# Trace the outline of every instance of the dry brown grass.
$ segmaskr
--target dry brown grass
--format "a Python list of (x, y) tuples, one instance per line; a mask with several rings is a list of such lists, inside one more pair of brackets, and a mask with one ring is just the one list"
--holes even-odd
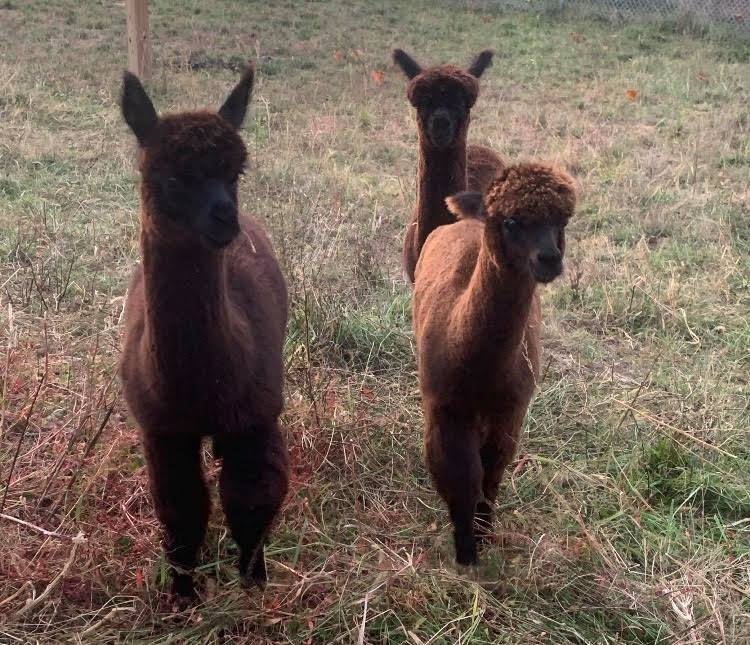
[[(243, 592), (237, 584), (234, 547), (218, 511), (212, 520), (200, 571), (202, 603), (189, 611), (173, 611), (163, 591), (166, 574), (135, 429), (122, 404), (115, 375), (125, 283), (137, 256), (137, 197), (132, 142), (117, 112), (116, 98), (125, 45), (121, 5), (10, 0), (0, 8), (0, 243), (0, 477), (2, 550), (0, 561), (0, 641), (8, 642), (715, 643), (750, 643), (748, 385), (750, 334), (749, 50), (744, 42), (686, 36), (654, 26), (620, 27), (494, 13), (489, 5), (337, 4), (152, 3), (157, 75), (150, 87), (163, 110), (218, 103), (245, 56), (260, 61), (253, 117), (244, 132), (253, 162), (241, 190), (243, 207), (265, 218), (289, 281), (293, 307), (287, 343), (287, 407), (284, 418), (294, 462), (293, 488), (269, 551), (272, 583), (264, 594)], [(454, 570), (446, 514), (431, 489), (421, 461), (421, 417), (413, 363), (409, 295), (400, 279), (400, 237), (414, 198), (415, 130), (402, 79), (387, 63), (393, 45), (405, 46), (426, 61), (466, 61), (479, 48), (492, 45), (498, 53), (475, 110), (471, 139), (490, 144), (509, 159), (538, 157), (566, 164), (581, 181), (582, 207), (572, 226), (566, 277), (545, 292), (545, 375), (529, 416), (521, 452), (502, 490), (497, 538), (477, 573)], [(217, 466), (205, 453), (212, 481)]]

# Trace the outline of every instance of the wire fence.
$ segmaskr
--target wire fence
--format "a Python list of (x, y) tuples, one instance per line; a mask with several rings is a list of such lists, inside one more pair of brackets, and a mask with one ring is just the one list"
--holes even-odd
[(558, 11), (573, 10), (583, 13), (597, 15), (613, 19), (651, 18), (656, 17), (673, 20), (689, 25), (723, 26), (750, 32), (750, 0), (494, 0), (497, 5), (508, 8), (544, 11)]

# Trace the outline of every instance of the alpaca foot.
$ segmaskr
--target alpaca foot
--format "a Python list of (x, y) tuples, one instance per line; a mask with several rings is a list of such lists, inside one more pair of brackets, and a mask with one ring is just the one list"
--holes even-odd
[[(260, 590), (264, 590), (267, 583), (267, 573), (266, 569), (263, 544), (256, 551), (252, 560), (240, 557), (240, 574), (243, 587), (249, 588), (256, 585)], [(249, 565), (252, 561), (252, 566)]]
[(181, 603), (188, 603), (195, 599), (196, 597), (194, 582), (192, 575), (187, 573), (179, 573), (173, 570), (171, 588), (171, 594)]
[(456, 556), (456, 563), (463, 566), (475, 566), (478, 564), (477, 547), (477, 542), (472, 534), (469, 536), (456, 536), (455, 542)]

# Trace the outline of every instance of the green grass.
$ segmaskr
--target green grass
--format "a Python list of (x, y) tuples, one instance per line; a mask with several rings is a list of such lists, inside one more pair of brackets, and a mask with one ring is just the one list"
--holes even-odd
[[(293, 462), (293, 486), (268, 550), (271, 584), (263, 594), (238, 588), (235, 548), (218, 509), (212, 519), (199, 572), (201, 604), (174, 612), (165, 593), (166, 574), (136, 431), (118, 392), (116, 366), (128, 275), (138, 260), (138, 204), (135, 145), (115, 106), (126, 49), (123, 6), (104, 3), (32, 0), (0, 4), (0, 345), (0, 495), (19, 441), (20, 452), (2, 513), (32, 526), (1, 517), (0, 640), (4, 642), (561, 643), (750, 643), (750, 215), (748, 185), (750, 54), (749, 41), (713, 33), (682, 33), (664, 24), (613, 25), (601, 21), (496, 11), (489, 3), (151, 1), (155, 72), (149, 89), (160, 111), (219, 105), (246, 58), (259, 61), (252, 111), (243, 130), (251, 162), (241, 188), (242, 207), (266, 223), (289, 284), (292, 308), (285, 353), (287, 363), (285, 427)], [(566, 165), (581, 183), (580, 209), (570, 225), (565, 277), (544, 290), (544, 377), (529, 413), (519, 454), (500, 491), (497, 536), (476, 573), (455, 570), (447, 514), (431, 487), (421, 459), (421, 415), (415, 369), (409, 293), (401, 279), (400, 242), (415, 196), (416, 128), (402, 75), (389, 62), (392, 47), (403, 46), (420, 61), (465, 63), (485, 46), (497, 50), (473, 114), (470, 139), (492, 146), (508, 160), (542, 158)], [(33, 611), (19, 615), (26, 599), (40, 596), (49, 585), (50, 593)], [(73, 538), (80, 530), (87, 540), (68, 564)], [(212, 484), (218, 468), (207, 451), (206, 466)]]

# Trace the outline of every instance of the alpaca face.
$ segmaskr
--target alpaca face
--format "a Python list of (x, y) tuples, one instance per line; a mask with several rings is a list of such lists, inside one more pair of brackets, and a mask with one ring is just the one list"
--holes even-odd
[(431, 145), (437, 148), (447, 148), (458, 144), (459, 133), (465, 132), (468, 125), (470, 107), (473, 102), (472, 98), (466, 91), (465, 87), (454, 79), (442, 79), (437, 82), (429, 85), (417, 87), (411, 96), (412, 102), (417, 111), (420, 128)]
[(138, 140), (140, 151), (140, 167), (143, 183), (144, 217), (148, 217), (166, 232), (180, 233), (176, 237), (195, 237), (198, 241), (216, 249), (225, 248), (240, 232), (237, 202), (237, 184), (246, 162), (246, 149), (238, 132), (246, 112), (253, 84), (254, 70), (250, 66), (217, 113), (203, 111), (158, 117), (151, 101), (137, 77), (126, 72), (124, 76), (121, 105), (124, 118)]
[(151, 211), (152, 217), (161, 218), (180, 227), (182, 231), (194, 236), (211, 247), (221, 249), (230, 243), (240, 231), (237, 192), (238, 181), (243, 171), (246, 155), (244, 145), (234, 129), (216, 115), (205, 113), (196, 113), (163, 118), (155, 146), (146, 147), (141, 168), (146, 194), (150, 196), (155, 207)]
[(562, 273), (565, 244), (565, 220), (552, 214), (540, 221), (539, 214), (535, 213), (531, 218), (520, 212), (517, 216), (501, 218), (497, 221), (491, 220), (487, 223), (495, 228), (499, 237), (503, 262), (508, 264), (519, 270), (528, 269), (536, 281), (542, 283), (549, 283)]
[(575, 182), (567, 173), (553, 167), (535, 163), (522, 163), (502, 170), (488, 187), (485, 195), (475, 192), (462, 192), (447, 198), (446, 203), (450, 211), (460, 218), (475, 218), (485, 220), (490, 251), (495, 255), (499, 264), (521, 272), (529, 272), (537, 282), (549, 283), (562, 273), (565, 247), (565, 228), (574, 211), (576, 199)]
[(408, 98), (417, 111), (420, 129), (428, 143), (436, 148), (447, 148), (457, 145), (468, 127), (470, 110), (475, 103), (479, 90), (478, 79), (491, 63), (493, 53), (489, 50), (481, 52), (465, 71), (453, 65), (441, 65), (424, 70), (415, 60), (402, 50), (396, 49), (393, 53), (394, 62), (399, 66), (410, 81), (407, 91)]

